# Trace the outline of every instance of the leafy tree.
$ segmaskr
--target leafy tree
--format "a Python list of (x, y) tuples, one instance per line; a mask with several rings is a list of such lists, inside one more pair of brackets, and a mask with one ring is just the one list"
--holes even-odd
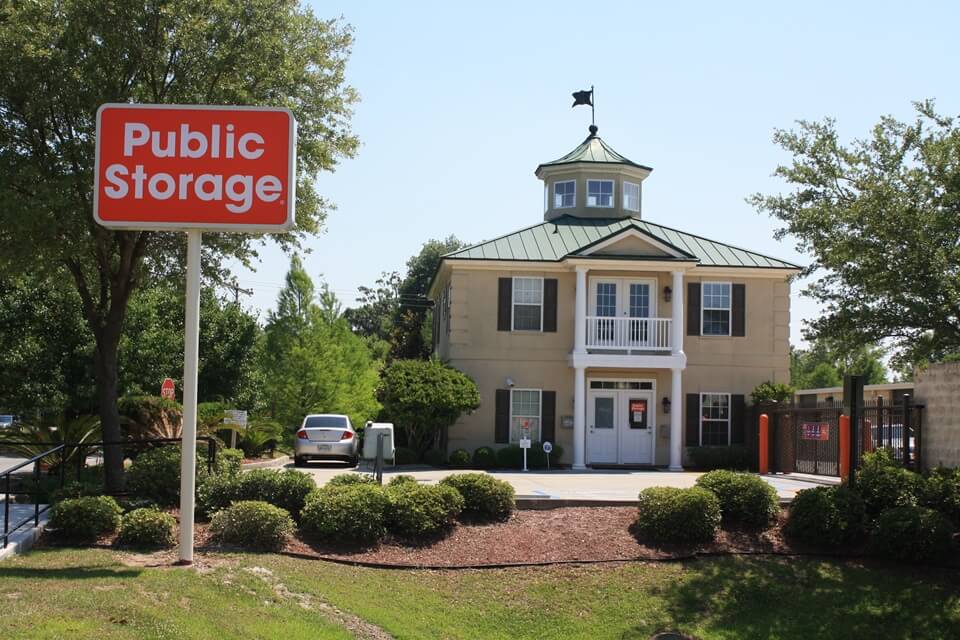
[(345, 316), (354, 332), (374, 342), (388, 343), (391, 337), (393, 329), (393, 321), (399, 306), (399, 290), (402, 280), (397, 272), (383, 272), (381, 276), (376, 282), (374, 287), (359, 286), (360, 297), (356, 299), (359, 306), (345, 310)]
[(782, 383), (775, 383), (768, 381), (757, 386), (751, 393), (751, 399), (754, 404), (766, 401), (787, 402), (792, 400), (795, 389), (790, 385)]
[(277, 310), (268, 315), (261, 365), (263, 374), (263, 394), (267, 413), (291, 431), (309, 413), (342, 413), (348, 415), (355, 425), (361, 425), (378, 413), (379, 407), (375, 394), (380, 364), (372, 356), (365, 340), (352, 332), (346, 319), (329, 311), (339, 306), (330, 290), (324, 287), (327, 308), (317, 304), (314, 286), (298, 257), (294, 256), (284, 289), (279, 293)]
[(464, 247), (465, 244), (452, 235), (443, 240), (430, 240), (425, 243), (418, 254), (407, 261), (407, 273), (398, 290), (399, 304), (394, 315), (390, 357), (397, 359), (429, 359), (432, 349), (432, 311), (424, 298), (443, 255)]
[(808, 337), (824, 337), (847, 353), (868, 345), (888, 344), (893, 350), (895, 364), (937, 358), (960, 349), (960, 188), (960, 132), (953, 119), (937, 114), (931, 101), (916, 103), (917, 117), (911, 124), (888, 117), (881, 118), (868, 137), (841, 144), (834, 120), (800, 121), (796, 131), (777, 130), (773, 140), (793, 156), (791, 163), (777, 167), (776, 173), (790, 185), (790, 193), (774, 195), (756, 194), (749, 199), (759, 210), (784, 222), (777, 237), (795, 236), (798, 250), (810, 253), (813, 259), (803, 275), (821, 275), (805, 292), (823, 305), (825, 312), (806, 327)]
[[(117, 410), (118, 350), (128, 301), (137, 286), (152, 277), (181, 274), (185, 247), (181, 234), (140, 231), (109, 231), (94, 224), (91, 213), (96, 109), (105, 102), (270, 105), (290, 107), (299, 123), (296, 233), (276, 238), (287, 246), (320, 229), (328, 205), (313, 186), (320, 171), (333, 169), (339, 158), (353, 156), (358, 144), (348, 125), (356, 93), (344, 83), (344, 71), (352, 40), (351, 29), (335, 20), (320, 20), (294, 0), (167, 0), (163, 2), (136, 0), (42, 0), (3, 4), (0, 13), (0, 167), (0, 270), (10, 273), (41, 272), (69, 278), (79, 294), (83, 315), (95, 342), (94, 369), (103, 433), (110, 440), (121, 435)], [(223, 275), (225, 257), (248, 261), (263, 237), (243, 234), (207, 234), (203, 259), (209, 276)], [(122, 483), (122, 452), (118, 446), (105, 451), (106, 488), (119, 489)]]
[(841, 386), (845, 375), (864, 375), (865, 384), (878, 384), (886, 381), (886, 369), (882, 361), (882, 350), (875, 347), (861, 347), (850, 352), (836, 349), (827, 340), (817, 340), (807, 350), (792, 348), (790, 356), (791, 360), (791, 384), (798, 389), (820, 388)]
[(444, 365), (435, 359), (427, 360), (395, 360), (384, 369), (378, 393), (385, 412), (406, 439), (408, 446), (422, 453), (438, 445), (448, 427), (455, 423), (464, 412), (472, 410), (479, 406), (479, 393), (473, 380), (461, 372)]

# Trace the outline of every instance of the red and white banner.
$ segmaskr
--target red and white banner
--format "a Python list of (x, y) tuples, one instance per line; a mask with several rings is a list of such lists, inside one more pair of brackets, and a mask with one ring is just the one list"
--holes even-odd
[(94, 217), (102, 226), (124, 229), (189, 229), (242, 232), (280, 232), (289, 230), (294, 224), (296, 180), (296, 122), (289, 110), (279, 108), (182, 105), (105, 104), (98, 110), (94, 194)]

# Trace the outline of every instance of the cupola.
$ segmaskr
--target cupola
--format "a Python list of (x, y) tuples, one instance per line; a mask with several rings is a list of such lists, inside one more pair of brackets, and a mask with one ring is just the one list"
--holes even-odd
[(641, 217), (641, 206), (642, 182), (653, 169), (636, 163), (618, 153), (598, 136), (598, 128), (593, 124), (589, 128), (590, 134), (580, 145), (559, 159), (539, 165), (534, 174), (544, 182), (544, 219), (548, 221), (566, 215), (582, 218), (595, 218), (612, 219)]

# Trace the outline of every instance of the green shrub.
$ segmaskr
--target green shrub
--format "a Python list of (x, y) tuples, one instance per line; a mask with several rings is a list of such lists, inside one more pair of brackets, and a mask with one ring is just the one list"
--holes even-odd
[(447, 457), (444, 451), (436, 449), (431, 449), (423, 452), (422, 460), (424, 464), (434, 467), (441, 467), (447, 465)]
[(669, 543), (704, 543), (712, 541), (715, 537), (721, 521), (720, 502), (713, 493), (700, 487), (685, 488), (663, 487), (651, 487), (640, 492), (639, 499), (638, 517), (635, 524), (635, 530), (643, 540), (658, 544)]
[(713, 470), (699, 477), (695, 485), (705, 488), (715, 494), (719, 500), (724, 523), (736, 523), (755, 528), (767, 527), (779, 512), (779, 500), (776, 490), (761, 478), (753, 474), (723, 470)]
[(252, 549), (276, 549), (283, 545), (285, 538), (294, 530), (294, 523), (286, 510), (262, 501), (239, 501), (216, 513), (211, 520), (210, 531), (215, 540)]
[(386, 534), (386, 518), (390, 503), (386, 490), (377, 484), (359, 483), (332, 488), (328, 486), (311, 493), (301, 516), (301, 529), (307, 537), (344, 544), (373, 544)]
[(63, 487), (58, 487), (49, 492), (49, 498), (40, 500), (42, 502), (54, 503), (67, 499), (100, 495), (103, 493), (103, 487), (101, 483), (83, 482), (70, 481), (65, 483)]
[(457, 490), (447, 485), (421, 485), (407, 482), (389, 487), (387, 494), (389, 501), (389, 509), (387, 513), (387, 529), (399, 537), (411, 540), (418, 540), (432, 537), (449, 528), (463, 509), (464, 500)]
[(388, 487), (394, 487), (399, 485), (408, 484), (419, 484), (416, 478), (411, 475), (401, 474), (391, 478), (387, 484)]
[(154, 508), (139, 508), (126, 513), (121, 520), (118, 540), (122, 545), (132, 546), (155, 547), (169, 547), (175, 543), (175, 533), (176, 521), (173, 516)]
[(293, 470), (254, 469), (237, 475), (220, 474), (204, 478), (199, 487), (197, 504), (201, 513), (208, 515), (238, 501), (262, 501), (281, 508), (298, 517), (303, 508), (308, 494), (317, 487), (309, 474)]
[(225, 448), (217, 452), (216, 472), (223, 473), (230, 475), (236, 475), (241, 471), (244, 454), (241, 449)]
[(476, 449), (473, 455), (473, 466), (478, 469), (489, 469), (494, 468), (497, 464), (496, 452), (490, 447), (483, 446)]
[(912, 506), (902, 506), (889, 509), (881, 514), (876, 525), (871, 546), (874, 551), (883, 555), (901, 560), (921, 562), (945, 558), (951, 551), (953, 529), (949, 521), (944, 515), (926, 507)]
[(415, 450), (405, 447), (396, 447), (394, 450), (394, 464), (399, 465), (411, 465), (419, 463), (419, 455)]
[(518, 469), (523, 467), (523, 450), (517, 445), (509, 445), (499, 449), (496, 453), (497, 463), (500, 468), (511, 469)]
[(861, 497), (846, 486), (838, 487), (819, 487), (798, 491), (789, 508), (787, 521), (784, 530), (787, 536), (796, 541), (815, 546), (833, 547), (857, 542), (864, 534), (866, 516), (864, 503)]
[(464, 449), (458, 449), (451, 452), (448, 462), (451, 467), (458, 468), (466, 468), (470, 466), (471, 458), (469, 452)]
[(753, 404), (772, 401), (777, 402), (790, 402), (794, 396), (795, 388), (789, 384), (767, 381), (758, 385), (751, 393), (751, 400)]
[(331, 487), (350, 486), (358, 484), (378, 484), (373, 474), (363, 473), (347, 473), (334, 476), (324, 486)]
[(464, 499), (463, 511), (467, 514), (483, 520), (503, 520), (509, 518), (515, 507), (514, 499), (515, 493), (513, 488), (510, 484), (483, 473), (466, 473), (447, 476), (440, 481), (441, 485), (449, 486), (457, 490)]
[(122, 510), (114, 498), (106, 496), (89, 496), (67, 499), (57, 503), (51, 509), (50, 525), (59, 537), (79, 541), (92, 541), (101, 535), (114, 532), (120, 525)]
[(873, 521), (884, 511), (891, 508), (903, 506), (915, 506), (922, 489), (923, 480), (921, 476), (902, 467), (893, 457), (892, 453), (886, 449), (880, 449), (873, 453), (864, 453), (860, 469), (856, 471), (856, 489), (863, 499), (865, 504), (867, 515)]
[[(498, 450), (496, 455), (498, 464), (501, 468), (514, 469), (523, 469), (523, 450), (517, 445), (509, 445)], [(547, 454), (543, 451), (542, 442), (533, 442), (527, 453), (527, 468), (532, 469), (546, 468)], [(560, 446), (554, 444), (550, 457), (551, 466), (555, 466), (564, 451)]]
[(144, 451), (138, 455), (131, 465), (127, 473), (126, 487), (130, 493), (138, 497), (148, 498), (163, 506), (172, 506), (177, 504), (179, 500), (181, 455), (180, 446), (163, 446)]
[(956, 526), (960, 526), (960, 469), (950, 469), (939, 467), (930, 472), (923, 482), (920, 498), (921, 505), (935, 510), (946, 516)]
[(695, 468), (702, 470), (724, 469), (735, 470), (750, 470), (755, 463), (753, 454), (746, 447), (734, 445), (735, 446), (714, 446), (688, 447), (688, 453)]

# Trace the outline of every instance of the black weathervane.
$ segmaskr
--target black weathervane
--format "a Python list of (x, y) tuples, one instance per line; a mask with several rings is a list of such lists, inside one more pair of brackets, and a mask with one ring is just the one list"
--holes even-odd
[(594, 107), (594, 88), (592, 85), (590, 90), (585, 90), (577, 91), (572, 93), (574, 100), (572, 107), (575, 107), (581, 105), (587, 105), (591, 106), (591, 124), (595, 126)]

